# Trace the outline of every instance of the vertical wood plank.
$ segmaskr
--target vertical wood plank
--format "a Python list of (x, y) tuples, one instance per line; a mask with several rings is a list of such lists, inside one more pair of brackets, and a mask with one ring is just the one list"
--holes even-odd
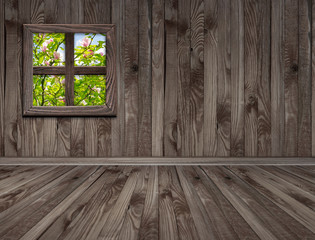
[(125, 135), (124, 133), (125, 138), (124, 155), (132, 157), (137, 155), (138, 137), (138, 128), (139, 130), (138, 121), (138, 96), (139, 92), (138, 85), (139, 53), (138, 51), (139, 37), (138, 33), (139, 29), (139, 5), (138, 7), (139, 1), (133, 0), (127, 0), (125, 3), (125, 29), (124, 27), (125, 35), (124, 57), (125, 73), (124, 79), (125, 87)]
[(311, 89), (312, 85), (311, 80), (311, 40), (311, 29), (312, 9), (312, 5), (311, 0), (299, 0), (299, 42), (299, 54), (298, 89), (298, 130), (298, 134), (297, 138), (298, 146), (298, 156), (311, 156), (311, 146), (312, 142), (311, 137)]
[(178, 142), (177, 135), (178, 130), (177, 113), (177, 74), (177, 41), (178, 7), (178, 0), (165, 0), (165, 78), (165, 82), (164, 89), (165, 87), (164, 110), (164, 152), (163, 156), (178, 156), (177, 147)]
[[(85, 156), (85, 119), (83, 118), (71, 118), (70, 147), (70, 155), (73, 157), (81, 157)], [(80, 24), (84, 23), (84, 0), (70, 0), (71, 11), (70, 12), (70, 18), (69, 22), (75, 24)]]
[(258, 45), (259, 37), (258, 32), (259, 16), (258, 1), (254, 0), (245, 0), (244, 11), (245, 33), (245, 58), (244, 62), (245, 66), (245, 124), (245, 156), (257, 156), (257, 136), (258, 118), (257, 120), (258, 112), (257, 85), (259, 78), (259, 50)]
[(218, 67), (218, 25), (217, 21), (218, 7), (218, 0), (211, 0), (209, 1), (205, 1), (205, 25), (204, 56), (204, 152), (204, 156), (215, 156), (217, 149), (217, 114), (216, 116), (217, 108), (217, 89)]
[(191, 88), (193, 85), (190, 81), (190, 70), (191, 64), (190, 60), (191, 40), (191, 32), (190, 15), (191, 11), (190, 0), (184, 0), (182, 1), (178, 1), (178, 5), (177, 44), (177, 104), (178, 127), (177, 138), (177, 147), (178, 155), (183, 156), (189, 156), (194, 154), (192, 132), (192, 123), (193, 109), (195, 109)]
[(151, 114), (152, 106), (152, 39), (152, 0), (139, 0), (139, 64), (138, 87), (139, 91), (138, 110), (138, 156), (152, 156), (152, 112)]
[(259, 58), (257, 60), (259, 64), (259, 77), (257, 82), (258, 106), (258, 114), (257, 145), (257, 156), (270, 156), (271, 152), (271, 141), (270, 137), (271, 133), (271, 108), (270, 89), (271, 85), (270, 80), (270, 30), (271, 32), (270, 23), (270, 17), (271, 19), (270, 10), (270, 0), (259, 1), (258, 9), (259, 13), (258, 32), (258, 46), (259, 50), (258, 55)]
[(116, 50), (117, 56), (116, 54), (117, 89), (118, 87), (117, 96), (117, 106), (118, 104), (117, 113), (117, 117), (112, 119), (111, 124), (111, 138), (112, 156), (122, 156), (123, 154), (124, 139), (125, 139), (124, 132), (125, 134), (124, 127), (125, 117), (124, 84), (123, 78), (124, 76), (124, 43), (123, 38), (124, 40), (124, 23), (125, 19), (124, 12), (125, 5), (123, 0), (112, 1), (112, 11), (111, 15), (112, 17), (112, 23), (116, 25)]
[(311, 101), (312, 107), (312, 156), (315, 156), (315, 93), (314, 95), (315, 91), (315, 1), (313, 0), (312, 3), (312, 54), (311, 58), (312, 62), (312, 70), (311, 74), (312, 78), (312, 103)]
[(5, 10), (5, 4), (4, 0), (0, 0), (0, 7), (1, 5), (0, 12), (0, 63), (0, 156), (4, 156), (4, 125), (5, 125), (4, 121), (5, 101), (5, 97), (4, 93), (5, 91), (4, 87), (6, 86), (4, 85), (5, 79), (5, 29), (4, 25), (5, 17), (5, 13), (4, 8)]
[(191, 86), (191, 114), (192, 120), (190, 129), (192, 129), (191, 138), (192, 151), (189, 156), (203, 156), (203, 147), (204, 115), (204, 48), (204, 20), (205, 22), (204, 13), (204, 0), (191, 0), (191, 11), (190, 15), (191, 21), (191, 54), (190, 58), (191, 66), (190, 78)]
[(218, 2), (218, 45), (218, 68), (217, 91), (217, 135), (218, 139), (217, 146), (217, 151), (216, 156), (230, 156), (231, 114), (231, 69), (230, 46), (231, 42), (230, 35), (230, 22), (231, 0), (223, 0)]
[(284, 145), (284, 91), (283, 62), (283, 29), (284, 25), (283, 18), (284, 11), (283, 10), (284, 4), (284, 0), (277, 1), (271, 1), (271, 156), (282, 156)]
[(5, 65), (6, 69), (5, 90), (5, 97), (4, 122), (5, 126), (4, 131), (4, 152), (5, 156), (18, 156), (18, 142), (21, 136), (18, 130), (18, 110), (19, 94), (20, 96), (19, 90), (17, 87), (19, 83), (19, 76), (18, 72), (13, 66), (18, 66), (18, 0), (11, 0), (6, 2), (5, 7), (5, 20), (6, 42), (6, 50)]
[(298, 1), (292, 0), (286, 0), (284, 7), (284, 53), (284, 84), (285, 106), (285, 136), (284, 149), (283, 156), (297, 156), (297, 142), (298, 133), (297, 135), (298, 124), (298, 58)]
[(237, 0), (235, 1), (231, 1), (231, 120), (230, 153), (231, 156), (239, 157), (244, 156), (244, 89), (244, 0)]
[(164, 68), (165, 60), (165, 44), (164, 40), (165, 36), (164, 21), (164, 0), (153, 0), (152, 7), (152, 156), (163, 156), (163, 137), (164, 131), (163, 127), (164, 121), (164, 96), (165, 66)]
[[(101, 157), (102, 156), (110, 156), (111, 154), (111, 119), (107, 117), (101, 117), (95, 120), (97, 120), (97, 141), (98, 147), (97, 152), (97, 156)], [(107, 24), (111, 23), (111, 0), (107, 0), (105, 1), (99, 1), (98, 4), (95, 4), (97, 10), (95, 14), (96, 14), (98, 19), (96, 23), (103, 24)]]

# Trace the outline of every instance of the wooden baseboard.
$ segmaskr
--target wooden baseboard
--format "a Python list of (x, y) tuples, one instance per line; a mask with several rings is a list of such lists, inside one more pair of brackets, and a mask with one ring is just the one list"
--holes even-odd
[(60, 157), (53, 158), (43, 157), (0, 157), (0, 165), (315, 165), (315, 157), (240, 157), (242, 158), (236, 157), (110, 157), (94, 158), (90, 157), (76, 158), (68, 157), (70, 158)]

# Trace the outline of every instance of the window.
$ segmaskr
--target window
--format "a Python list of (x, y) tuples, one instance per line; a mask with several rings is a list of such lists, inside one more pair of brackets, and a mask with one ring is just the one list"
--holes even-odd
[(115, 50), (115, 30), (114, 25), (102, 24), (91, 25), (63, 24), (25, 24), (23, 32), (23, 116), (116, 116), (116, 97)]

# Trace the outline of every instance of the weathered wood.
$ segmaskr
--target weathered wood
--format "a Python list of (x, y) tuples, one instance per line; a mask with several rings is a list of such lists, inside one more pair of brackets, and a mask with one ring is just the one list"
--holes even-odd
[[(69, 167), (65, 166), (53, 167), (49, 166), (9, 167), (0, 166), (0, 173), (6, 173), (6, 177), (1, 180), (8, 192), (0, 197), (0, 236), (4, 239), (63, 239), (67, 240), (84, 239), (182, 239), (241, 239), (245, 238), (256, 239), (313, 239), (315, 235), (313, 223), (314, 211), (310, 208), (314, 207), (314, 195), (307, 190), (315, 190), (311, 183), (304, 179), (305, 173), (314, 180), (315, 168), (289, 167), (255, 167), (239, 166), (231, 167), (187, 166), (183, 167), (165, 166), (120, 167), (114, 166), (93, 167), (89, 166)], [(33, 180), (25, 178), (28, 173)]]
[(230, 144), (230, 156), (237, 157), (244, 156), (244, 126), (244, 82), (244, 0), (239, 0), (235, 1), (231, 0), (231, 17), (230, 15), (231, 22), (231, 50), (230, 48), (231, 54), (231, 121)]
[(193, 97), (193, 92), (191, 88), (193, 88), (194, 84), (190, 77), (191, 71), (190, 53), (191, 49), (191, 23), (190, 18), (191, 10), (190, 1), (188, 0), (178, 1), (177, 46), (177, 118), (177, 151), (179, 156), (187, 156), (196, 155), (194, 150), (195, 145), (193, 144), (194, 140), (192, 134), (194, 130), (192, 127), (194, 117), (195, 101)]
[(165, 53), (164, 51), (165, 47), (165, 43), (164, 39), (165, 35), (164, 18), (165, 17), (164, 0), (153, 0), (152, 5), (152, 156), (163, 156), (164, 144), (163, 146), (164, 124), (164, 95), (165, 70), (164, 61)]
[(258, 67), (259, 71), (259, 78), (257, 84), (258, 107), (257, 144), (257, 156), (270, 156), (271, 152), (271, 141), (270, 137), (271, 133), (271, 97), (270, 90), (271, 86), (270, 77), (270, 37), (271, 21), (270, 12), (271, 0), (265, 0), (263, 1), (259, 1), (258, 9), (259, 13), (258, 29), (258, 46), (259, 50), (257, 60), (260, 67)]
[(139, 28), (139, 6), (137, 0), (130, 0), (125, 2), (125, 6), (124, 39), (125, 42), (124, 47), (124, 62), (125, 72), (124, 76), (125, 92), (125, 130), (124, 155), (129, 156), (137, 156), (138, 142), (138, 131), (139, 127), (138, 120), (138, 115), (139, 111), (138, 107), (139, 103), (138, 99), (139, 91), (138, 81), (139, 59), (139, 34), (138, 36)]
[(313, 94), (314, 94), (315, 90), (315, 77), (314, 79), (315, 73), (315, 16), (315, 4), (313, 0), (312, 3), (312, 21), (311, 25), (312, 33), (311, 47), (312, 45), (311, 54), (311, 66), (312, 70), (311, 74), (312, 78), (312, 98), (311, 107), (312, 127), (311, 125), (312, 131), (312, 156), (315, 156), (315, 120), (314, 122), (315, 116), (315, 98)]
[(298, 2), (293, 0), (294, 1), (285, 1), (284, 8), (284, 50), (283, 54), (284, 60), (284, 94), (285, 100), (284, 104), (285, 110), (285, 124), (284, 149), (283, 156), (297, 156), (298, 150), (297, 146), (298, 136), (298, 68), (299, 70), (298, 61), (298, 34), (299, 30), (298, 25)]
[(178, 11), (178, 0), (165, 0), (165, 67), (165, 76), (164, 93), (165, 97), (164, 102), (164, 134), (163, 132), (164, 137), (163, 141), (164, 147), (164, 156), (177, 156), (178, 154), (177, 147), (178, 149), (178, 133), (177, 110), (177, 87), (178, 83), (177, 66), (177, 39)]
[(284, 149), (284, 85), (284, 72), (283, 65), (284, 67), (283, 49), (283, 39), (284, 17), (284, 9), (283, 11), (284, 4), (283, 0), (277, 1), (271, 1), (271, 86), (270, 84), (271, 90), (271, 156), (282, 156)]
[(204, 95), (204, 152), (203, 150), (204, 156), (215, 156), (217, 151), (217, 90), (218, 68), (218, 25), (217, 21), (218, 7), (218, 0), (212, 0), (210, 1), (205, 1), (204, 20), (205, 21), (204, 26), (206, 32), (204, 38)]
[(4, 0), (1, 0), (0, 3), (1, 8), (0, 13), (0, 65), (0, 156), (4, 156), (4, 137), (5, 139), (4, 131), (4, 127), (5, 123), (4, 121), (5, 101), (5, 94), (4, 96), (5, 90), (5, 50), (5, 27), (3, 23), (5, 19), (5, 10), (4, 12), (5, 7)]
[(311, 114), (312, 82), (312, 78), (311, 74), (312, 70), (311, 55), (311, 38), (312, 0), (300, 0), (299, 3), (299, 37), (298, 41), (299, 45), (298, 47), (299, 53), (298, 59), (299, 63), (298, 80), (298, 132), (297, 141), (298, 145), (297, 154), (299, 156), (310, 156), (312, 151), (312, 147)]

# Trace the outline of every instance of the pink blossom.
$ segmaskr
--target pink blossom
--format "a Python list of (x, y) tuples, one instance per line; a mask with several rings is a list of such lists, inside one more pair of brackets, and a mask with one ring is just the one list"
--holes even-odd
[(50, 62), (49, 61), (45, 61), (45, 65), (48, 65), (46, 66), (50, 65)]
[(89, 54), (90, 55), (94, 55), (94, 51), (92, 50), (88, 50)]
[(47, 45), (52, 42), (53, 42), (53, 39), (49, 38), (51, 39), (46, 40), (44, 43)]
[(84, 48), (85, 47), (89, 46), (89, 45), (91, 41), (91, 39), (86, 37), (82, 39), (81, 44)]
[(53, 53), (54, 57), (55, 60), (59, 60), (60, 58), (60, 53), (59, 52), (55, 52)]
[(102, 52), (98, 53), (102, 56), (104, 56), (104, 53)]
[(87, 56), (88, 55), (84, 53), (83, 56), (84, 57), (86, 58)]
[(42, 45), (41, 50), (44, 52), (46, 52), (47, 48), (47, 44), (44, 42)]
[(60, 82), (63, 84), (65, 84), (65, 79), (64, 79)]
[(98, 88), (94, 86), (92, 89), (97, 92), (100, 93), (101, 89), (102, 88)]

